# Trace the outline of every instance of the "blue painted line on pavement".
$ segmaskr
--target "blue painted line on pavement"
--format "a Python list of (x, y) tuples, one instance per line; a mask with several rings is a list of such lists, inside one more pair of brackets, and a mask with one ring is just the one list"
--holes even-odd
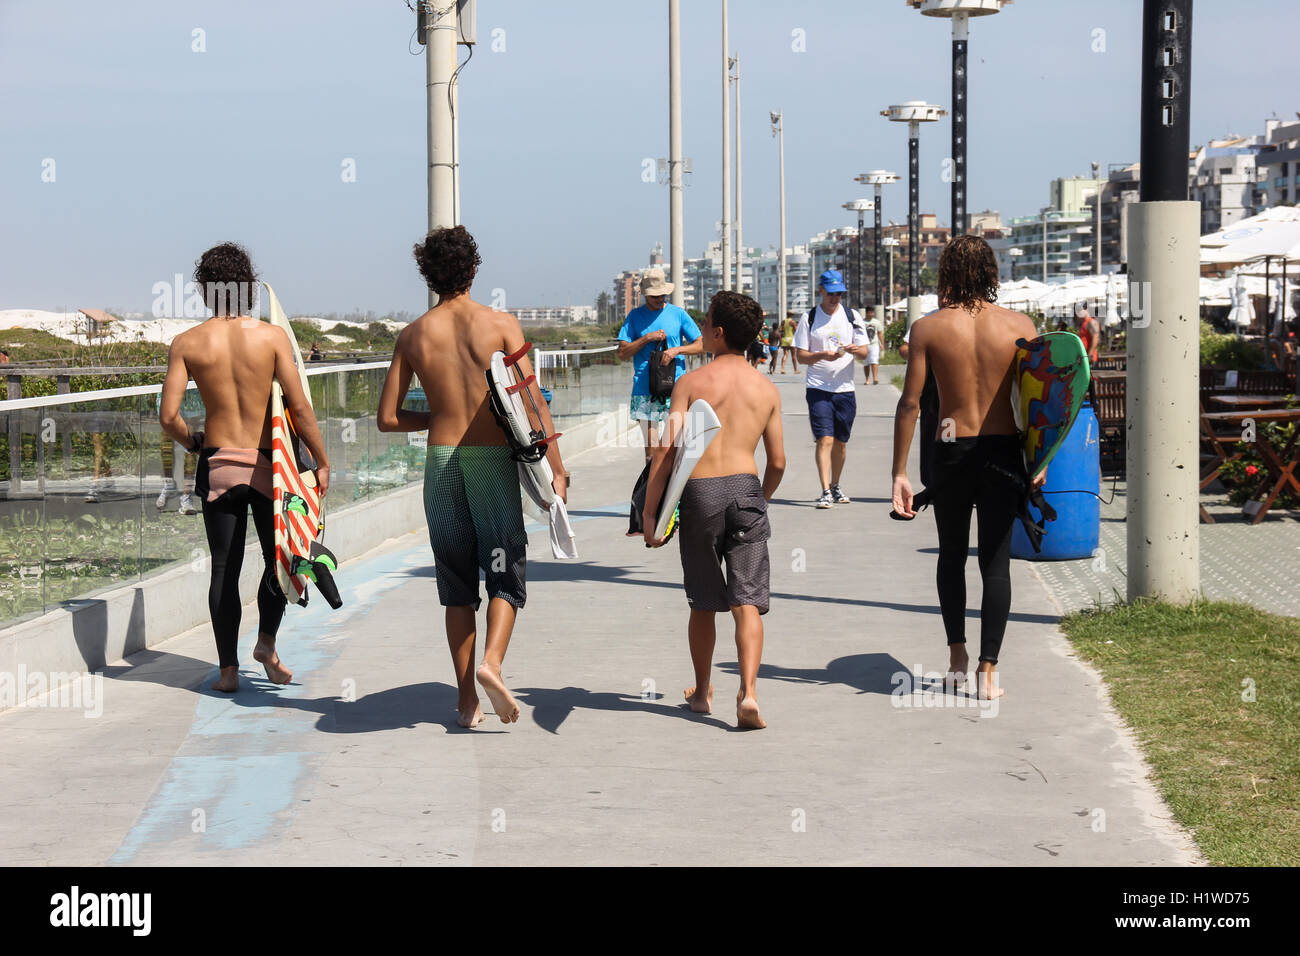
[[(255, 752), (229, 755), (177, 754), (171, 761), (160, 784), (109, 862), (126, 865), (150, 847), (193, 839), (197, 852), (245, 848), (267, 838), (277, 815), (292, 811), (299, 786), (308, 779), (310, 751), (276, 749), (292, 743), (294, 734), (311, 733), (321, 712), (266, 703), (265, 690), (253, 690), (248, 683), (266, 681), (250, 657), (256, 640), (256, 621), (240, 641), (240, 658), (250, 663), (239, 672), (244, 688), (230, 696), (201, 691), (183, 751), (190, 739), (238, 735), (238, 747)], [(350, 624), (367, 616), (384, 593), (410, 580), (409, 569), (429, 566), (433, 560), (426, 541), (418, 539), (409, 546), (363, 562), (345, 565), (337, 579), (345, 607), (336, 612), (316, 593), (307, 609), (286, 608), (286, 624), (276, 644), (284, 660), (292, 665), (295, 683), (275, 689), (276, 698), (306, 698), (311, 676), (323, 673), (337, 658), (347, 643)], [(570, 518), (573, 525), (598, 517), (626, 515), (626, 503), (585, 509)], [(546, 531), (547, 525), (532, 520), (525, 526), (530, 533)], [(200, 685), (206, 689), (220, 673), (215, 666)], [(196, 832), (199, 818), (204, 825)]]

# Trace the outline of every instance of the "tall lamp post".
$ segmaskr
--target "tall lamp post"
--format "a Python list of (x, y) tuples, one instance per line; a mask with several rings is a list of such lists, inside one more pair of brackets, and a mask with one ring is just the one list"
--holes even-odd
[(943, 108), (917, 100), (882, 109), (881, 114), (893, 122), (904, 122), (908, 124), (909, 134), (909, 241), (908, 328), (921, 315), (921, 299), (919, 291), (919, 131), (921, 122), (935, 122), (947, 114)]
[(728, 0), (722, 0), (722, 185), (721, 251), (722, 267), (722, 290), (731, 290), (731, 236), (730, 232), (731, 182), (730, 105), (730, 63), (728, 51)]
[(685, 307), (684, 288), (683, 177), (680, 32), (680, 0), (669, 0), (669, 108), (670, 118), (669, 141), (670, 231), (671, 281), (674, 286), (671, 295), (672, 305)]
[(856, 260), (855, 270), (856, 278), (856, 288), (853, 292), (860, 307), (864, 307), (865, 291), (865, 276), (863, 250), (864, 212), (876, 208), (876, 204), (872, 200), (856, 199), (842, 204), (842, 208), (857, 212)]
[(735, 160), (736, 166), (735, 186), (735, 264), (736, 270), (735, 291), (744, 294), (744, 250), (742, 230), (742, 158), (740, 76), (739, 56), (738, 52), (730, 61), (734, 71), (733, 81), (735, 86)]
[(1093, 177), (1097, 184), (1094, 196), (1095, 215), (1094, 219), (1095, 227), (1094, 256), (1094, 273), (1100, 276), (1102, 272), (1101, 255), (1101, 217), (1102, 183), (1100, 176), (1101, 162), (1091, 162)]
[(1020, 257), (1024, 255), (1024, 249), (1018, 247), (1014, 247), (1008, 250), (1008, 255), (1012, 258), (1011, 275), (1012, 281), (1015, 281), (1016, 277), (1015, 269), (1016, 263)]
[(969, 18), (997, 14), (1011, 0), (907, 0), (908, 4), (926, 16), (951, 19), (952, 37), (952, 100), (953, 108), (951, 130), (952, 144), (951, 155), (953, 163), (951, 190), (952, 200), (952, 236), (958, 236), (967, 233), (968, 219), (966, 211), (967, 97), (967, 54)]
[(786, 222), (785, 199), (784, 166), (783, 114), (779, 112), (770, 112), (771, 129), (772, 135), (778, 139), (779, 151), (779, 218), (780, 244), (778, 260), (779, 265), (777, 317), (779, 321), (784, 321), (787, 309), (786, 244)]
[(882, 322), (886, 319), (883, 313), (884, 304), (881, 293), (882, 273), (880, 260), (882, 236), (882, 185), (896, 183), (900, 177), (895, 173), (884, 170), (874, 170), (854, 178), (856, 182), (873, 185), (874, 189), (875, 226), (873, 269), (873, 278), (877, 312), (877, 316)]

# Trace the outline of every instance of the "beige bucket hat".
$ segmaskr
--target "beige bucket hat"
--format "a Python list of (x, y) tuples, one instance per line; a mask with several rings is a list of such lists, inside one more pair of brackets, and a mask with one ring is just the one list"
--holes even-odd
[(665, 281), (665, 272), (661, 269), (647, 269), (641, 278), (640, 288), (643, 295), (650, 296), (668, 295), (673, 291), (674, 285)]

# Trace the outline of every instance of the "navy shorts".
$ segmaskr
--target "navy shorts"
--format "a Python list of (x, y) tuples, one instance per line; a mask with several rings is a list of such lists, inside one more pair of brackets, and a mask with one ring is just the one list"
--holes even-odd
[(849, 440), (856, 413), (856, 397), (854, 391), (838, 392), (829, 392), (808, 387), (806, 394), (810, 420), (814, 438), (833, 437), (836, 441), (845, 442)]

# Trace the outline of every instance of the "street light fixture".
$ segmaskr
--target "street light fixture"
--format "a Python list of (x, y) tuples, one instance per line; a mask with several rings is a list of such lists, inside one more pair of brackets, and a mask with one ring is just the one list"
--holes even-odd
[(1025, 254), (1025, 250), (1019, 247), (1015, 247), (1008, 250), (1008, 255), (1012, 257), (1011, 276), (1012, 281), (1016, 280), (1015, 269), (1016, 261)]
[(856, 182), (873, 185), (875, 198), (875, 237), (873, 265), (873, 278), (877, 313), (877, 318), (884, 320), (881, 287), (881, 270), (880, 255), (882, 224), (882, 185), (896, 183), (900, 177), (895, 173), (884, 170), (874, 170), (854, 178)]
[(966, 194), (967, 47), (969, 18), (997, 14), (1012, 0), (907, 0), (909, 6), (918, 9), (925, 16), (951, 19), (952, 43), (952, 91), (953, 113), (951, 136), (953, 168), (952, 191), (952, 233), (954, 237), (967, 233)]
[(909, 249), (908, 328), (921, 315), (921, 301), (919, 290), (919, 131), (921, 122), (936, 122), (948, 113), (942, 108), (917, 99), (883, 109), (880, 114), (893, 122), (907, 122), (909, 131)]
[(857, 287), (854, 291), (860, 307), (864, 305), (864, 265), (862, 252), (864, 224), (864, 211), (876, 209), (876, 204), (872, 200), (856, 199), (842, 204), (842, 208), (857, 212), (856, 261), (855, 273)]
[(778, 137), (779, 148), (780, 234), (780, 248), (778, 258), (778, 300), (777, 315), (780, 322), (785, 320), (787, 308), (786, 267), (786, 231), (784, 165), (783, 113), (779, 112), (769, 112), (772, 136)]

